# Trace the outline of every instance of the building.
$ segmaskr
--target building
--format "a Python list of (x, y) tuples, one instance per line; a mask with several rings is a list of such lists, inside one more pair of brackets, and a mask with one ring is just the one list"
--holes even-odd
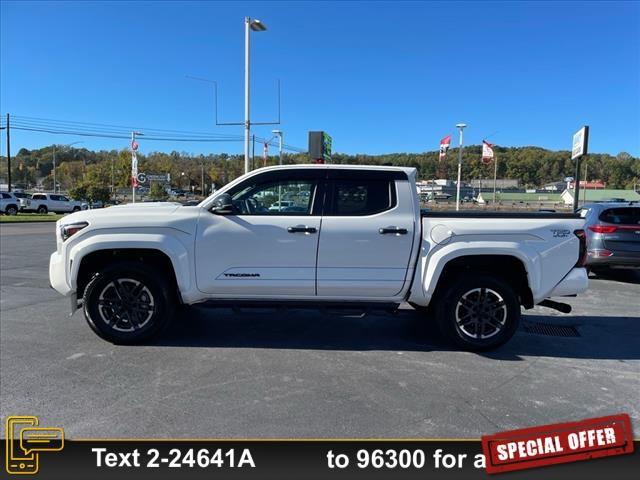
[[(615, 199), (619, 199), (625, 201), (636, 201), (640, 202), (640, 194), (634, 190), (612, 189), (585, 189), (579, 191), (579, 201), (583, 203), (602, 201)], [(566, 189), (561, 195), (563, 202), (567, 205), (573, 205), (574, 201), (574, 190)]]
[[(600, 180), (595, 180), (591, 181), (581, 180), (580, 183), (580, 188), (583, 189), (604, 189), (606, 188), (606, 184)], [(569, 188), (572, 189), (574, 188), (574, 183), (576, 182), (570, 182), (569, 184)]]
[[(500, 190), (509, 189), (519, 189), (519, 180), (515, 179), (496, 179), (496, 188)], [(472, 187), (478, 189), (481, 185), (484, 190), (491, 188), (492, 189), (494, 185), (494, 182), (492, 178), (483, 178), (482, 180), (478, 179), (473, 179), (470, 183)]]

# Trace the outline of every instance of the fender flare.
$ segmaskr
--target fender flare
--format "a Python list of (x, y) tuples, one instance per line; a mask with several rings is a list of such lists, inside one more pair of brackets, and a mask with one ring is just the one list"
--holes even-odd
[(496, 255), (514, 257), (522, 263), (526, 271), (528, 284), (534, 296), (539, 287), (541, 265), (536, 251), (516, 242), (502, 242), (498, 244), (493, 240), (492, 242), (477, 242), (473, 249), (461, 242), (451, 244), (435, 249), (422, 259), (422, 275), (421, 282), (422, 294), (428, 304), (431, 300), (445, 267), (450, 261), (467, 256)]
[(144, 232), (138, 233), (103, 233), (96, 231), (100, 235), (91, 235), (81, 239), (69, 248), (68, 257), (71, 262), (70, 270), (67, 274), (69, 284), (75, 292), (77, 288), (77, 282), (79, 270), (83, 259), (89, 254), (97, 251), (104, 250), (142, 249), (159, 251), (167, 256), (172, 264), (178, 288), (182, 292), (189, 292), (192, 288), (192, 281), (189, 260), (189, 253), (185, 245), (173, 235), (165, 233), (148, 233)]

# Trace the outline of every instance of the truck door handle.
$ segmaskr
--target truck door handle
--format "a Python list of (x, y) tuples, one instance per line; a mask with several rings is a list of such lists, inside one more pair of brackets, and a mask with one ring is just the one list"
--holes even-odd
[(380, 234), (397, 234), (404, 235), (408, 233), (408, 230), (405, 228), (399, 228), (394, 226), (390, 226), (388, 227), (380, 228), (379, 231)]
[(310, 227), (302, 225), (297, 225), (299, 226), (291, 226), (286, 229), (290, 233), (316, 233), (317, 229), (314, 227)]

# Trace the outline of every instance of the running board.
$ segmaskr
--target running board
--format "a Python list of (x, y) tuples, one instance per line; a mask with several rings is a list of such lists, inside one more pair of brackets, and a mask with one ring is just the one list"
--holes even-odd
[(362, 317), (373, 311), (378, 311), (393, 312), (397, 311), (400, 305), (399, 303), (382, 303), (360, 302), (311, 301), (293, 300), (208, 300), (204, 302), (192, 304), (198, 306), (208, 308), (230, 308), (237, 312), (243, 309), (273, 308), (278, 309), (307, 309), (320, 310), (327, 313), (336, 314), (357, 314)]
[(554, 309), (562, 313), (569, 314), (572, 310), (571, 305), (564, 303), (554, 301), (549, 299), (544, 299), (546, 300), (541, 301), (538, 305), (545, 307)]

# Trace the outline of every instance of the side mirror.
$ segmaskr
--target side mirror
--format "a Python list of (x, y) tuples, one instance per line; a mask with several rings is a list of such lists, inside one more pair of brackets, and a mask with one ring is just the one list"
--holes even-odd
[(233, 205), (232, 198), (229, 194), (224, 193), (217, 197), (214, 201), (213, 205), (211, 209), (212, 213), (220, 215), (228, 215), (234, 213), (234, 209)]

